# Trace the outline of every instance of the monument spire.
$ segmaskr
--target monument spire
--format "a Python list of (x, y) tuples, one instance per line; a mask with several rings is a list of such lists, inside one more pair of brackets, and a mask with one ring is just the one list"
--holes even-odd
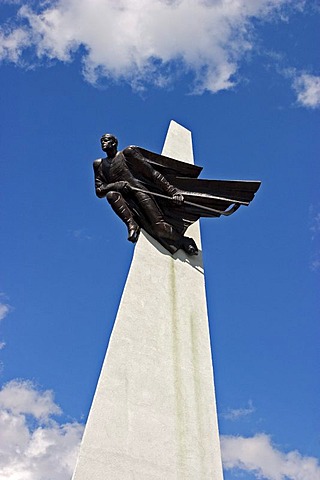
[[(90, 411), (74, 473), (73, 480), (223, 480), (214, 387), (199, 225), (196, 221), (187, 231), (194, 238), (199, 249), (199, 254), (192, 256), (180, 249), (172, 255), (156, 240), (142, 230), (134, 254), (106, 355)], [(172, 121), (164, 145), (162, 154), (186, 162), (193, 163), (191, 132)]]

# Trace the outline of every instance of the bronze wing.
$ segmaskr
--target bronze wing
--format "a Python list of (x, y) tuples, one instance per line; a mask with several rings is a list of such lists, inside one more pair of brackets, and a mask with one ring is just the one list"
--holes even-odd
[[(135, 147), (142, 155), (153, 167), (165, 176), (165, 177), (172, 185), (181, 190), (185, 198), (184, 204), (180, 206), (174, 205), (172, 201), (161, 197), (156, 198), (157, 202), (162, 210), (167, 221), (173, 225), (182, 233), (193, 223), (201, 217), (219, 217), (222, 215), (229, 215), (233, 213), (242, 205), (248, 206), (260, 186), (261, 181), (221, 180), (210, 180), (197, 178), (202, 170), (202, 167), (172, 159), (149, 151), (139, 147)], [(162, 194), (154, 186), (146, 182), (147, 188), (155, 193)]]

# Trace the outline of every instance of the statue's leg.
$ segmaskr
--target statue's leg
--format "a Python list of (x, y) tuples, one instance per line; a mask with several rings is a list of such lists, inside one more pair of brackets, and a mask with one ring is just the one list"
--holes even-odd
[(175, 230), (174, 227), (164, 220), (161, 210), (152, 196), (142, 192), (137, 192), (136, 197), (138, 200), (141, 207), (147, 216), (153, 231), (154, 231), (157, 236), (166, 240), (173, 241), (177, 248), (181, 248), (186, 251), (190, 255), (197, 255), (198, 249), (193, 239), (189, 237), (185, 237)]
[(132, 213), (121, 194), (115, 191), (111, 191), (107, 193), (106, 197), (109, 203), (114, 211), (121, 219), (127, 226), (128, 230), (128, 240), (134, 243), (137, 242), (140, 232), (140, 228), (133, 218)]
[(135, 196), (138, 201), (140, 206), (148, 220), (153, 231), (159, 236), (167, 239), (176, 241), (180, 238), (180, 234), (176, 231), (174, 229), (169, 223), (165, 222), (162, 212), (155, 200), (149, 195), (144, 192), (136, 192)]

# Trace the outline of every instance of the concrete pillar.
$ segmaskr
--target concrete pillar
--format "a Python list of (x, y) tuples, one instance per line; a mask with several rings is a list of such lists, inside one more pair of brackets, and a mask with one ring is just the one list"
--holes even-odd
[[(146, 234), (142, 234), (136, 246), (108, 349), (96, 390), (83, 438), (73, 480), (223, 480), (215, 398), (203, 269), (201, 250), (197, 257), (189, 257), (180, 250), (173, 257), (157, 242)], [(175, 122), (171, 122), (162, 154), (193, 163), (191, 133)], [(193, 237), (201, 249), (199, 224), (195, 224), (188, 229), (188, 235)]]

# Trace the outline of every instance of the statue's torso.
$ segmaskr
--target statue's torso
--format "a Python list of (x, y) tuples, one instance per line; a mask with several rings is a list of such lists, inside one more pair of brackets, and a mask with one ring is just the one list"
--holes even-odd
[(113, 183), (120, 181), (126, 181), (130, 183), (130, 185), (139, 185), (140, 183), (134, 176), (130, 170), (128, 166), (124, 154), (120, 150), (112, 160), (105, 158), (102, 159), (101, 168), (102, 173), (106, 180), (108, 184)]

